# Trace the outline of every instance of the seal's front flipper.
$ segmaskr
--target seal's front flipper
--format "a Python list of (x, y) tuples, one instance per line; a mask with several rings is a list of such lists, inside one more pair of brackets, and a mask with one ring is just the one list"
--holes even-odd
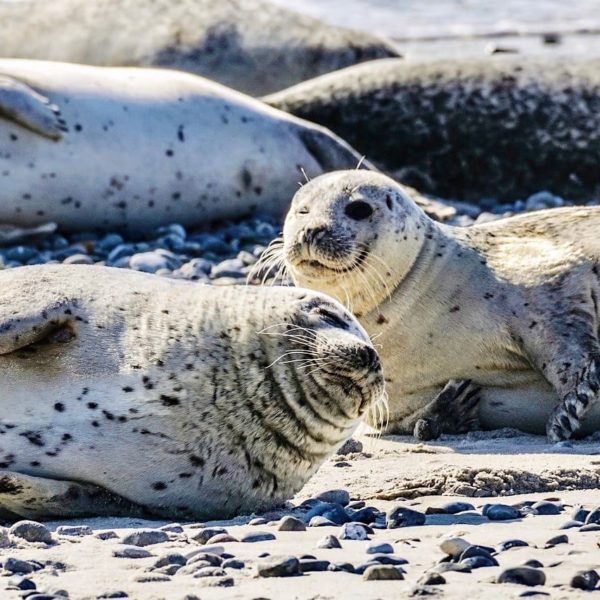
[(416, 421), (413, 432), (414, 436), (419, 440), (426, 441), (436, 439), (443, 433), (455, 434), (468, 432), (477, 428), (479, 424), (477, 414), (480, 397), (480, 387), (469, 380), (450, 380), (434, 400), (426, 408), (428, 413), (423, 415)]
[[(23, 298), (9, 294), (5, 299), (0, 292), (0, 355), (11, 353), (37, 343), (62, 343), (70, 341), (75, 337), (74, 325), (76, 304), (74, 301), (64, 298), (53, 301), (40, 301), (35, 298), (27, 298), (27, 290), (23, 289), (18, 291)], [(13, 306), (24, 306), (18, 310)]]
[(53, 140), (59, 140), (67, 129), (64, 122), (61, 118), (59, 108), (42, 95), (23, 83), (10, 77), (0, 75), (0, 117), (10, 120), (38, 134)]
[(144, 508), (104, 489), (93, 484), (36, 477), (8, 471), (0, 471), (0, 517), (12, 520), (16, 517), (28, 519), (71, 518), (89, 516), (121, 516), (140, 517), (149, 516)]

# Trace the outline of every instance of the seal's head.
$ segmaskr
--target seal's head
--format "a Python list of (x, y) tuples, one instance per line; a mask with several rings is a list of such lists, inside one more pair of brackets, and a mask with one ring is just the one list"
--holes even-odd
[(432, 223), (419, 207), (410, 199), (401, 186), (388, 177), (375, 172), (355, 170), (330, 173), (310, 181), (297, 192), (285, 221), (283, 237), (283, 253), (286, 267), (297, 285), (325, 292), (345, 303), (358, 315), (366, 314), (383, 301), (408, 274), (422, 247)]
[[(383, 371), (379, 357), (367, 333), (353, 316), (338, 302), (322, 294), (298, 288), (294, 289), (295, 301), (291, 306), (289, 300), (290, 288), (274, 288), (272, 293), (277, 294), (278, 289), (285, 291), (287, 300), (285, 311), (288, 316), (285, 320), (266, 327), (261, 333), (270, 338), (270, 346), (266, 353), (270, 360), (269, 368), (275, 377), (285, 381), (284, 387), (288, 389), (299, 389), (299, 385), (289, 385), (291, 377), (299, 382), (304, 391), (302, 402), (293, 408), (295, 412), (307, 407), (307, 418), (321, 421), (320, 428), (328, 429), (327, 425), (333, 425), (328, 434), (329, 439), (341, 443), (347, 438), (363, 416), (370, 412), (370, 421), (381, 418), (385, 403)], [(276, 308), (269, 318), (276, 318)], [(294, 399), (290, 395), (286, 399), (288, 403)]]

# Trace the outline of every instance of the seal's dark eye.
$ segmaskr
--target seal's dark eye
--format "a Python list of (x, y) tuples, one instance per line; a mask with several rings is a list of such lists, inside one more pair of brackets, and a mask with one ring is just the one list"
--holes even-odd
[(357, 221), (363, 220), (370, 217), (373, 213), (373, 209), (370, 204), (366, 202), (358, 200), (359, 201), (353, 201), (348, 204), (345, 209), (345, 214), (350, 218)]

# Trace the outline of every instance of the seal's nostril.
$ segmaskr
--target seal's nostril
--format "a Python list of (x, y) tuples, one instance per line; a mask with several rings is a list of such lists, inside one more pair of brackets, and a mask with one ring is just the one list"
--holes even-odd
[(305, 230), (304, 234), (304, 238), (307, 243), (310, 244), (317, 242), (324, 237), (327, 232), (327, 227), (323, 226), (319, 226), (317, 227), (309, 228)]
[(369, 203), (363, 201), (357, 200), (349, 203), (345, 208), (345, 214), (350, 218), (357, 221), (363, 220), (370, 217), (374, 213), (373, 209)]
[(375, 365), (379, 362), (379, 358), (377, 352), (372, 348), (368, 346), (363, 346), (358, 352), (360, 359), (364, 366), (369, 368)]

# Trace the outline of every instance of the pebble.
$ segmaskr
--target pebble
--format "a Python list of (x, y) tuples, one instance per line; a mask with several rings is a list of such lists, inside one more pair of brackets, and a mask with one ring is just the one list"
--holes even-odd
[(220, 533), (210, 538), (207, 542), (207, 544), (218, 544), (230, 542), (238, 542), (239, 540), (233, 536), (228, 533)]
[(345, 540), (369, 540), (368, 531), (364, 525), (360, 523), (347, 523), (342, 526), (339, 536), (340, 539)]
[(520, 512), (516, 509), (510, 506), (501, 504), (495, 504), (491, 505), (485, 505), (488, 507), (481, 513), (493, 521), (498, 521), (518, 519), (521, 518)]
[(544, 501), (540, 501), (533, 504), (531, 508), (535, 510), (538, 515), (555, 515), (560, 514), (563, 510), (563, 508), (552, 502)]
[(167, 533), (158, 529), (140, 529), (124, 536), (121, 541), (122, 544), (127, 545), (143, 547), (164, 542), (169, 540), (169, 537)]
[(121, 546), (115, 547), (112, 552), (113, 556), (120, 558), (129, 558), (133, 559), (144, 558), (152, 556), (152, 555), (149, 551), (137, 546), (131, 545), (132, 546), (122, 545)]
[(597, 585), (600, 580), (600, 576), (598, 574), (595, 570), (590, 570), (586, 571), (580, 571), (575, 574), (572, 578), (569, 585), (573, 588), (579, 589), (587, 591), (591, 591), (595, 589)]
[(311, 518), (309, 523), (309, 527), (321, 527), (328, 526), (335, 527), (337, 524), (323, 516), (316, 516)]
[(300, 574), (300, 563), (297, 558), (291, 556), (287, 557), (273, 558), (260, 563), (256, 566), (258, 577), (279, 577), (292, 576)]
[(333, 535), (328, 535), (317, 541), (316, 547), (322, 549), (328, 549), (341, 548), (342, 546), (337, 537)]
[(312, 559), (303, 559), (301, 558), (299, 562), (300, 564), (300, 570), (302, 573), (311, 572), (320, 572), (327, 571), (330, 565), (330, 561), (311, 558)]
[(587, 516), (585, 520), (585, 524), (600, 524), (600, 507), (599, 507), (590, 512)]
[(520, 567), (507, 568), (500, 573), (497, 578), (497, 583), (513, 583), (530, 586), (545, 585), (546, 577), (544, 572), (538, 569), (524, 566)]
[(365, 581), (384, 580), (403, 580), (404, 578), (402, 571), (397, 567), (389, 565), (370, 565), (363, 573), (363, 578)]
[(194, 578), (213, 577), (222, 577), (226, 575), (226, 573), (221, 567), (211, 566), (206, 566), (200, 568), (192, 574)]
[(25, 574), (31, 573), (37, 569), (33, 564), (27, 561), (11, 557), (6, 557), (2, 562), (3, 569), (12, 573)]
[(91, 535), (94, 533), (90, 526), (59, 526), (56, 530), (57, 535), (62, 536), (68, 536), (81, 537)]
[(427, 586), (432, 585), (441, 585), (446, 584), (446, 580), (441, 574), (433, 572), (426, 572), (419, 580), (419, 584)]
[(363, 451), (363, 444), (358, 440), (350, 438), (338, 449), (337, 454), (340, 455), (345, 455), (355, 453), (359, 453)]
[(462, 538), (458, 537), (452, 537), (443, 540), (440, 545), (440, 548), (445, 554), (454, 558), (460, 556), (470, 545), (467, 541)]
[(496, 548), (497, 552), (503, 552), (515, 547), (525, 547), (530, 545), (527, 542), (519, 539), (512, 539), (501, 542)]
[(206, 544), (211, 538), (219, 534), (224, 533), (228, 533), (226, 529), (222, 528), (217, 528), (213, 527), (211, 528), (207, 528), (201, 529), (196, 533), (192, 535), (188, 534), (188, 538), (194, 541), (198, 542), (202, 544)]
[(223, 559), (219, 555), (211, 553), (205, 552), (201, 552), (187, 559), (187, 566), (190, 567), (200, 562), (205, 562), (212, 566), (221, 566)]
[(567, 535), (563, 534), (561, 535), (555, 536), (547, 540), (546, 545), (545, 543), (545, 548), (551, 548), (557, 545), (561, 544), (565, 544), (569, 543), (569, 539)]
[(143, 583), (162, 582), (166, 582), (171, 581), (171, 577), (167, 575), (162, 574), (158, 574), (152, 573), (154, 574), (139, 575), (133, 578), (135, 582)]
[(240, 539), (241, 542), (248, 543), (253, 543), (267, 541), (275, 540), (276, 536), (272, 533), (268, 532), (251, 532), (243, 535)]
[(281, 519), (278, 525), (277, 529), (280, 531), (306, 531), (306, 526), (303, 521), (295, 517), (291, 516), (286, 516)]
[(153, 566), (154, 568), (158, 568), (166, 566), (177, 565), (182, 566), (186, 565), (187, 561), (186, 557), (179, 553), (175, 552), (170, 552), (159, 557), (155, 562)]
[(101, 540), (105, 540), (114, 539), (118, 537), (118, 535), (113, 531), (108, 530), (110, 531), (102, 531), (95, 534), (93, 536)]
[(385, 542), (371, 542), (367, 547), (366, 554), (393, 554), (394, 550), (393, 546), (389, 543)]
[(246, 564), (242, 561), (238, 559), (234, 558), (229, 558), (231, 559), (224, 560), (221, 566), (225, 569), (226, 568), (234, 569), (239, 570), (244, 568)]
[(343, 507), (347, 506), (350, 501), (350, 496), (348, 491), (341, 489), (335, 490), (329, 490), (317, 495), (315, 499), (328, 503), (337, 504)]
[(419, 526), (425, 524), (426, 518), (425, 514), (411, 509), (401, 505), (399, 505), (389, 511), (386, 517), (386, 526), (388, 529), (414, 526)]
[(9, 531), (10, 534), (30, 542), (52, 543), (52, 536), (50, 530), (44, 525), (35, 521), (23, 520), (13, 524)]

